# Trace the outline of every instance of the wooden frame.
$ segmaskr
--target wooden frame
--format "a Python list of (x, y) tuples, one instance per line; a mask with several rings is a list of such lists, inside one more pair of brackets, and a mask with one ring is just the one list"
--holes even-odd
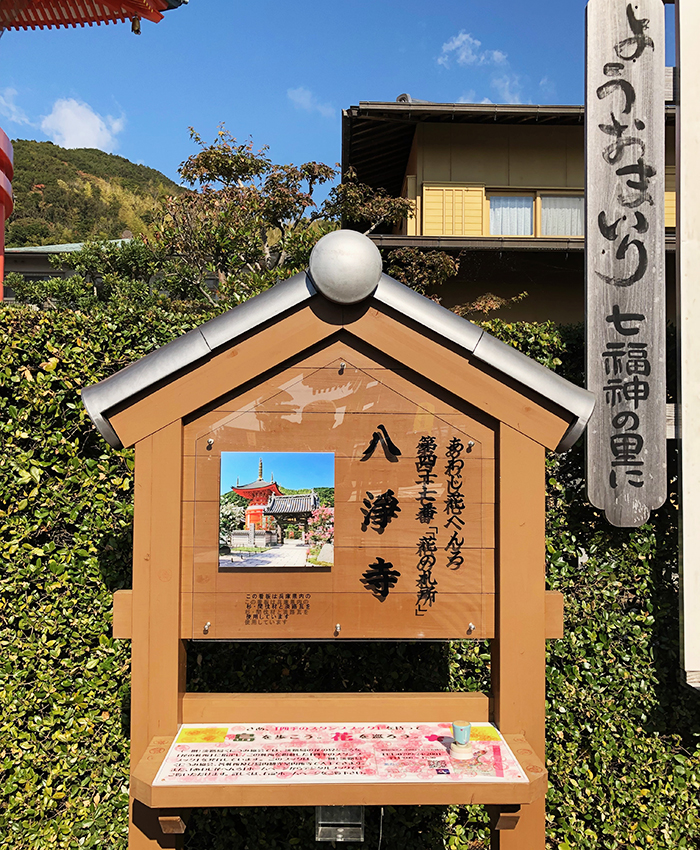
[(343, 784), (245, 785), (228, 786), (222, 785), (157, 787), (153, 782), (165, 754), (174, 739), (170, 737), (153, 738), (143, 759), (131, 775), (133, 792), (152, 809), (182, 809), (186, 807), (269, 806), (279, 805), (282, 797), (284, 806), (335, 805), (450, 805), (485, 804), (491, 806), (533, 804), (544, 797), (547, 785), (546, 770), (523, 735), (504, 735), (506, 741), (514, 752), (519, 752), (528, 781), (517, 786), (486, 783), (439, 786), (422, 783)]
[[(115, 594), (115, 634), (133, 638), (130, 850), (179, 846), (189, 807), (220, 805), (341, 805), (482, 803), (491, 806), (495, 827), (492, 847), (544, 849), (544, 725), (545, 637), (561, 635), (562, 597), (544, 592), (544, 449), (556, 446), (569, 425), (568, 417), (550, 402), (491, 372), (484, 364), (461, 355), (384, 310), (342, 310), (327, 305), (321, 310), (308, 305), (114, 414), (110, 421), (125, 444), (136, 442), (136, 476), (133, 591)], [(482, 519), (474, 564), (480, 585), (474, 596), (492, 599), (492, 623), (471, 638), (493, 637), (491, 694), (295, 694), (279, 695), (187, 694), (184, 673), (185, 641), (205, 636), (196, 628), (197, 606), (214, 602), (236, 577), (193, 568), (192, 547), (197, 541), (192, 507), (218, 483), (194, 447), (207, 445), (217, 423), (255, 408), (255, 399), (274, 397), (274, 387), (292, 373), (309, 376), (340, 363), (378, 375), (391, 392), (412, 394), (413, 414), (439, 416), (451, 428), (469, 411), (480, 491), (496, 509), (487, 545)], [(458, 713), (476, 720), (492, 718), (512, 747), (528, 777), (528, 783), (430, 786), (408, 784), (283, 786), (242, 785), (153, 788), (153, 778), (182, 722), (382, 722), (388, 719), (421, 722), (450, 716)], [(240, 638), (229, 631), (218, 634), (212, 617), (206, 637)], [(326, 639), (343, 640), (354, 635), (349, 629)], [(333, 579), (328, 584), (328, 598), (338, 592)], [(397, 400), (395, 417), (404, 416)]]

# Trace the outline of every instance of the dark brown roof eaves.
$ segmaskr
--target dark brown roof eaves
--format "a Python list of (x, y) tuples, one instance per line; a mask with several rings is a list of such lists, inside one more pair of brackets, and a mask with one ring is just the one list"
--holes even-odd
[[(344, 110), (342, 114), (342, 171), (344, 175), (351, 166), (356, 172), (359, 180), (375, 188), (383, 188), (393, 195), (400, 195), (416, 128), (420, 124), (478, 124), (485, 125), (504, 124), (535, 127), (578, 126), (583, 134), (585, 109), (580, 105), (484, 104), (458, 103), (430, 103), (414, 102), (361, 102)], [(666, 124), (675, 124), (675, 106), (666, 104)]]
[[(451, 250), (541, 252), (565, 252), (582, 253), (586, 247), (584, 237), (513, 237), (479, 236), (470, 237), (458, 236), (411, 236), (396, 234), (373, 234), (369, 238), (380, 248), (391, 250), (404, 247), (434, 249), (447, 251)], [(676, 237), (674, 232), (667, 232), (665, 239), (665, 251), (672, 253), (676, 251)]]
[[(438, 122), (477, 123), (540, 124), (563, 125), (583, 125), (585, 116), (585, 106), (579, 105), (439, 103), (419, 102), (404, 103), (391, 101), (384, 102), (360, 101), (359, 105), (350, 107), (343, 112), (354, 118), (383, 119), (416, 123), (428, 121)], [(667, 103), (665, 110), (667, 123), (674, 123), (676, 110), (675, 105)]]
[(388, 119), (421, 122), (428, 120), (440, 122), (479, 123), (491, 122), (514, 123), (584, 124), (584, 107), (580, 105), (485, 104), (459, 103), (430, 103), (362, 102), (357, 106), (351, 106), (348, 111), (355, 117), (383, 117)]
[(267, 482), (261, 479), (255, 481), (248, 484), (241, 485), (237, 485), (231, 489), (237, 491), (244, 490), (257, 490), (266, 489), (275, 485), (276, 482), (271, 481)]

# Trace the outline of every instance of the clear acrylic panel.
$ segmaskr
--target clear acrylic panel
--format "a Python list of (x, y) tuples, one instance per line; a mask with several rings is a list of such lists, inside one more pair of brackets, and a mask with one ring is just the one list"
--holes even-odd
[(236, 640), (333, 639), (337, 638), (442, 639), (488, 636), (493, 627), (494, 462), (494, 431), (486, 416), (462, 410), (430, 388), (415, 384), (409, 371), (384, 367), (348, 350), (319, 364), (319, 357), (288, 369), (199, 417), (185, 427), (185, 473), (192, 482), (190, 509), (185, 508), (184, 555), (191, 563), (192, 638)]

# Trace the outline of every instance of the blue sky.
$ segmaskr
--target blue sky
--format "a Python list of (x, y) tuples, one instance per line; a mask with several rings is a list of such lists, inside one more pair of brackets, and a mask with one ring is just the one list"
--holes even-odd
[(250, 483), (258, 479), (259, 460), (263, 459), (263, 475), (265, 480), (269, 482), (271, 473), (276, 481), (282, 488), (297, 489), (317, 487), (334, 487), (334, 453), (289, 453), (269, 452), (265, 453), (229, 452), (221, 452), (221, 493), (227, 493), (236, 483), (238, 477), (241, 485)]
[(176, 180), (178, 166), (194, 149), (187, 130), (191, 125), (207, 140), (212, 140), (220, 121), (239, 139), (253, 138), (255, 146), (270, 145), (272, 158), (280, 162), (319, 160), (332, 164), (340, 159), (340, 110), (363, 100), (393, 100), (404, 91), (421, 100), (481, 102), (582, 103), (584, 73), (584, 0), (408, 0), (305, 1), (297, 4), (272, 0), (190, 0), (189, 4), (166, 14), (161, 24), (142, 23), (142, 36), (133, 36), (128, 25), (112, 25), (73, 30), (6, 32), (0, 40), (0, 124), (10, 137), (50, 140), (68, 147), (99, 147), (156, 168)]

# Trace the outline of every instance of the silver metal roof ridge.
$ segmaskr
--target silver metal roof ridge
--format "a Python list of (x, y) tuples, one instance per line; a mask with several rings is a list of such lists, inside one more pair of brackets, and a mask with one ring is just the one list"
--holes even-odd
[[(151, 353), (99, 383), (82, 389), (82, 401), (97, 429), (110, 446), (122, 449), (122, 443), (108, 420), (112, 413), (197, 363), (204, 362), (219, 350), (281, 315), (300, 306), (313, 297), (324, 297), (338, 304), (358, 303), (370, 299), (395, 311), (461, 349), (571, 414), (575, 418), (557, 447), (560, 452), (568, 450), (582, 434), (594, 408), (594, 395), (575, 385), (508, 345), (494, 338), (482, 329), (383, 273), (372, 254), (379, 251), (369, 239), (353, 231), (337, 231), (322, 238), (311, 253), (310, 269), (277, 284), (269, 290), (224, 313)], [(347, 284), (350, 279), (353, 298), (349, 300)]]

